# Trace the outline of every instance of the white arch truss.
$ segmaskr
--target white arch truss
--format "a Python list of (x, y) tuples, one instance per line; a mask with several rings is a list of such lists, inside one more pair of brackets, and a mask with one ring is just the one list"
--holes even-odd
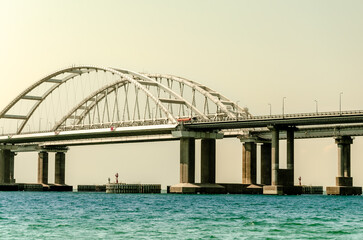
[[(154, 74), (144, 74), (118, 68), (98, 67), (91, 65), (80, 65), (62, 69), (46, 76), (29, 87), (20, 94), (0, 112), (0, 119), (14, 125), (15, 130), (4, 133), (5, 126), (2, 127), (3, 134), (17, 134), (29, 132), (48, 131), (54, 131), (71, 128), (73, 129), (90, 127), (94, 128), (110, 125), (114, 126), (135, 124), (142, 125), (177, 123), (177, 119), (188, 117), (202, 121), (209, 121), (215, 119), (232, 119), (238, 117), (243, 118), (249, 116), (248, 110), (240, 107), (220, 94), (201, 84), (183, 78), (170, 75)], [(57, 105), (66, 105), (61, 111)], [(22, 102), (26, 102), (25, 111), (22, 107)], [(78, 83), (82, 83), (84, 85), (79, 88)], [(84, 92), (81, 97), (78, 92)], [(49, 116), (53, 121), (48, 120)]]

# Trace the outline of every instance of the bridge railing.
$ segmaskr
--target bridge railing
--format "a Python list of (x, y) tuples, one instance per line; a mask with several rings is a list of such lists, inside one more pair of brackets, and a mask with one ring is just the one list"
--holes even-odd
[(205, 120), (206, 119), (195, 119), (191, 120), (191, 123), (213, 122), (228, 121), (234, 121), (255, 120), (273, 119), (292, 118), (297, 118), (316, 117), (337, 116), (363, 115), (363, 111), (361, 110), (353, 110), (351, 111), (338, 111), (307, 113), (283, 114), (275, 115), (265, 115), (253, 116), (249, 116), (246, 118), (236, 118), (222, 117), (209, 119)]

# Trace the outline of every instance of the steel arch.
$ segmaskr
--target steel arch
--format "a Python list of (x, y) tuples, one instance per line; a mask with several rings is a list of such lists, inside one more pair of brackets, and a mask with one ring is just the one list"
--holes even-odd
[[(237, 104), (231, 101), (227, 98), (221, 94), (211, 89), (206, 86), (192, 81), (184, 78), (171, 75), (163, 74), (145, 74), (151, 78), (164, 78), (173, 80), (184, 84), (196, 90), (216, 104), (229, 118), (235, 118), (237, 117), (237, 113), (241, 114), (242, 118), (246, 118), (251, 117), (251, 115), (246, 108), (242, 108), (238, 106), (237, 105)], [(235, 112), (229, 111), (225, 103), (228, 103), (228, 105), (233, 105), (233, 107), (237, 109)]]
[[(45, 99), (56, 89), (61, 85), (78, 75), (92, 71), (103, 71), (108, 72), (119, 75), (120, 77), (125, 79), (135, 86), (140, 89), (153, 100), (158, 107), (163, 111), (168, 118), (171, 123), (176, 123), (177, 121), (175, 117), (167, 110), (160, 100), (156, 99), (146, 88), (137, 81), (129, 76), (125, 74), (115, 70), (111, 68), (103, 67), (98, 67), (90, 65), (82, 65), (78, 66), (74, 66), (63, 69), (55, 72), (43, 78), (32, 85), (20, 94), (9, 104), (2, 110), (0, 114), (0, 118), (6, 118), (6, 113), (18, 102), (22, 99), (26, 99), (27, 94), (37, 87), (43, 83), (47, 82), (52, 81), (54, 82), (53, 78), (64, 73), (74, 73), (53, 86), (41, 97), (38, 102), (34, 104), (33, 108), (29, 111), (27, 116), (25, 116), (24, 121), (21, 125), (17, 130), (17, 134), (21, 133), (25, 126), (28, 121), (34, 112)], [(14, 118), (14, 116), (9, 116), (8, 118)]]
[[(102, 71), (111, 73), (119, 76), (120, 80), (108, 85), (103, 86), (81, 101), (75, 106), (54, 125), (50, 130), (56, 131), (73, 114), (82, 108), (84, 109), (77, 123), (80, 124), (82, 120), (93, 107), (104, 98), (96, 99), (95, 103), (87, 109), (82, 106), (86, 103), (93, 97), (100, 93), (120, 84), (130, 84), (141, 90), (146, 96), (152, 100), (158, 109), (165, 114), (168, 123), (177, 123), (177, 116), (163, 104), (167, 101), (169, 105), (176, 103), (183, 105), (189, 109), (191, 116), (198, 116), (198, 120), (206, 121), (212, 118), (198, 109), (193, 102), (189, 102), (183, 95), (183, 93), (179, 94), (172, 89), (169, 85), (162, 84), (161, 79), (159, 82), (157, 78), (162, 78), (183, 84), (198, 92), (215, 104), (220, 114), (228, 118), (236, 118), (240, 114), (241, 118), (246, 118), (251, 115), (246, 108), (239, 108), (236, 104), (217, 92), (203, 85), (184, 78), (171, 75), (161, 74), (144, 74), (131, 71), (125, 69), (104, 67), (99, 67), (91, 65), (81, 65), (79, 66), (73, 66), (59, 70), (46, 76), (29, 87), (20, 94), (3, 109), (0, 113), (0, 119), (4, 119), (8, 118), (13, 119), (24, 120), (16, 130), (17, 134), (21, 133), (29, 120), (33, 114), (49, 95), (62, 85), (80, 75), (94, 71)], [(7, 114), (21, 99), (36, 100), (34, 104), (25, 116)], [(29, 93), (44, 83), (55, 83), (41, 96), (30, 96)], [(152, 94), (147, 86), (154, 86), (168, 94), (170, 99), (162, 99)], [(70, 74), (61, 80), (56, 77), (66, 73)], [(113, 93), (111, 89), (107, 94)], [(232, 106), (233, 110), (227, 107)]]

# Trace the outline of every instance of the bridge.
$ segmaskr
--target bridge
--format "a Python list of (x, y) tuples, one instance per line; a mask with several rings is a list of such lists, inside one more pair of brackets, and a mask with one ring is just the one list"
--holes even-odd
[[(0, 184), (14, 184), (14, 157), (16, 153), (31, 151), (38, 152), (38, 184), (48, 184), (48, 152), (55, 152), (55, 184), (65, 185), (65, 156), (70, 146), (99, 144), (180, 140), (180, 183), (171, 187), (172, 192), (188, 193), (203, 192), (219, 193), (236, 186), (226, 184), (217, 184), (215, 180), (216, 167), (215, 163), (216, 139), (231, 137), (238, 139), (243, 143), (242, 174), (242, 183), (237, 187), (247, 192), (249, 187), (267, 194), (299, 194), (302, 188), (294, 185), (294, 139), (335, 137), (338, 148), (338, 164), (339, 170), (335, 186), (327, 187), (327, 194), (350, 195), (362, 193), (362, 187), (353, 187), (353, 182), (350, 172), (351, 168), (350, 149), (354, 136), (363, 136), (363, 111), (347, 111), (257, 116), (252, 116), (247, 108), (242, 108), (218, 92), (202, 84), (180, 77), (164, 74), (137, 73), (126, 69), (81, 65), (61, 69), (44, 77), (23, 91), (0, 112)], [(195, 139), (201, 139), (201, 183), (195, 183)], [(279, 142), (282, 138), (287, 140), (287, 169), (280, 169), (279, 164)], [(261, 144), (261, 181), (257, 185), (256, 172), (257, 144)]]

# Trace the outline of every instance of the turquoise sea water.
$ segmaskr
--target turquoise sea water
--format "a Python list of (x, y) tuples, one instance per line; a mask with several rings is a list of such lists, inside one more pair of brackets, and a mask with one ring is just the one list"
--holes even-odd
[(280, 238), (297, 239), (363, 239), (363, 196), (274, 196), (252, 195), (205, 195), (135, 194), (75, 193), (37, 192), (0, 192), (0, 239), (154, 239), (206, 239), (210, 238), (223, 239), (276, 239)]

